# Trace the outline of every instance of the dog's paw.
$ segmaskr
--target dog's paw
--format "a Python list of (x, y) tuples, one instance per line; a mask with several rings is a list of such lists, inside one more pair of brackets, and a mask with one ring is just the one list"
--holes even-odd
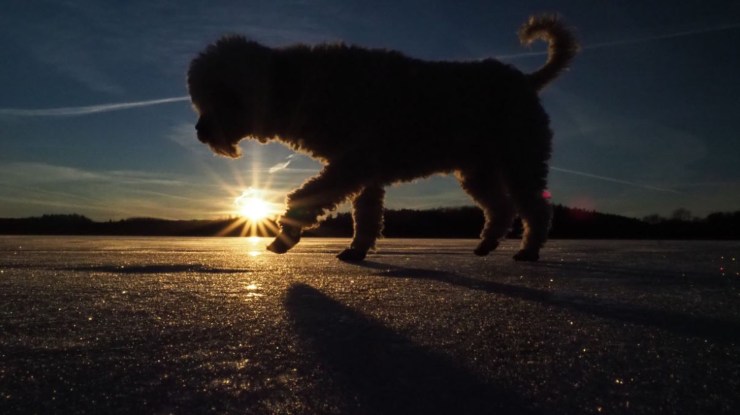
[(366, 256), (367, 251), (362, 250), (354, 248), (347, 248), (336, 256), (340, 260), (350, 262), (358, 262), (364, 260)]
[(267, 250), (277, 254), (282, 254), (287, 252), (291, 247), (295, 245), (296, 244), (287, 244), (283, 241), (279, 239), (276, 238), (273, 242), (266, 247)]
[(267, 246), (267, 250), (279, 254), (285, 253), (297, 244), (300, 240), (300, 228), (284, 228), (271, 244)]
[(474, 254), (478, 256), (485, 256), (497, 248), (499, 244), (497, 241), (481, 241), (474, 251)]
[(538, 251), (526, 250), (522, 249), (516, 253), (512, 258), (516, 261), (525, 261), (534, 262), (539, 260), (539, 255)]

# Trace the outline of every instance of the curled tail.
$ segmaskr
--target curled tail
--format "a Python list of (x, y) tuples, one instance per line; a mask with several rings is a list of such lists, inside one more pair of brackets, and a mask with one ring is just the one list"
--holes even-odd
[(541, 16), (533, 16), (519, 29), (519, 37), (522, 44), (527, 46), (537, 39), (548, 41), (548, 58), (546, 64), (536, 71), (528, 75), (534, 87), (539, 90), (557, 77), (560, 73), (566, 69), (575, 56), (579, 49), (578, 43), (570, 29), (554, 15), (545, 15)]

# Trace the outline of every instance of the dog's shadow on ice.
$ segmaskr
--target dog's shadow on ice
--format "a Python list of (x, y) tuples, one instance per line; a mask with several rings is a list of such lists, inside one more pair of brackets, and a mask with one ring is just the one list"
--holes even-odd
[(368, 317), (340, 303), (308, 285), (296, 284), (289, 289), (285, 299), (285, 306), (306, 349), (314, 354), (330, 373), (330, 387), (337, 389), (343, 401), (353, 408), (344, 408), (350, 412), (375, 413), (463, 413), (467, 414), (486, 413), (534, 413), (520, 398), (498, 386), (485, 381), (458, 365), (449, 358), (419, 345)]
[(740, 340), (740, 325), (734, 320), (715, 318), (666, 309), (653, 308), (627, 303), (606, 302), (596, 298), (558, 293), (546, 290), (476, 278), (449, 272), (399, 266), (370, 261), (362, 261), (354, 264), (378, 271), (372, 275), (385, 277), (433, 280), (470, 289), (479, 290), (535, 303), (563, 308), (584, 314), (628, 323), (657, 328), (682, 335), (702, 338), (724, 343), (734, 343)]

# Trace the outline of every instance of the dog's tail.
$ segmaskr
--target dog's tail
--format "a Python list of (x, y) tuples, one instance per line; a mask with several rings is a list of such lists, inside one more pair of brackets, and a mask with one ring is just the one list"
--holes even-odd
[(527, 46), (537, 39), (548, 41), (548, 58), (546, 64), (536, 71), (528, 75), (534, 87), (539, 90), (553, 80), (566, 69), (575, 56), (579, 49), (579, 45), (572, 31), (555, 15), (545, 15), (541, 16), (533, 16), (519, 29), (519, 37), (522, 44)]

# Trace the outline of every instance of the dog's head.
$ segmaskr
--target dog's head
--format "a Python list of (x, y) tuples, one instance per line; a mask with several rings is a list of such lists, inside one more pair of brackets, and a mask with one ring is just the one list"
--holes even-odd
[[(217, 154), (233, 158), (239, 157), (241, 153), (238, 143), (245, 137), (256, 136), (255, 124), (259, 123), (265, 100), (264, 86), (269, 82), (268, 71), (270, 49), (237, 36), (228, 36), (211, 45), (192, 61), (188, 73), (188, 87), (193, 106), (199, 116), (196, 126), (197, 136), (200, 141), (208, 145)], [(264, 138), (257, 138), (264, 142)]]
[(208, 145), (216, 153), (227, 157), (236, 158), (242, 154), (238, 145), (239, 141), (249, 135), (251, 129), (248, 123), (247, 108), (232, 92), (215, 90), (209, 93), (206, 99), (193, 94), (192, 99), (193, 105), (199, 117), (195, 127), (197, 134), (198, 140)]

